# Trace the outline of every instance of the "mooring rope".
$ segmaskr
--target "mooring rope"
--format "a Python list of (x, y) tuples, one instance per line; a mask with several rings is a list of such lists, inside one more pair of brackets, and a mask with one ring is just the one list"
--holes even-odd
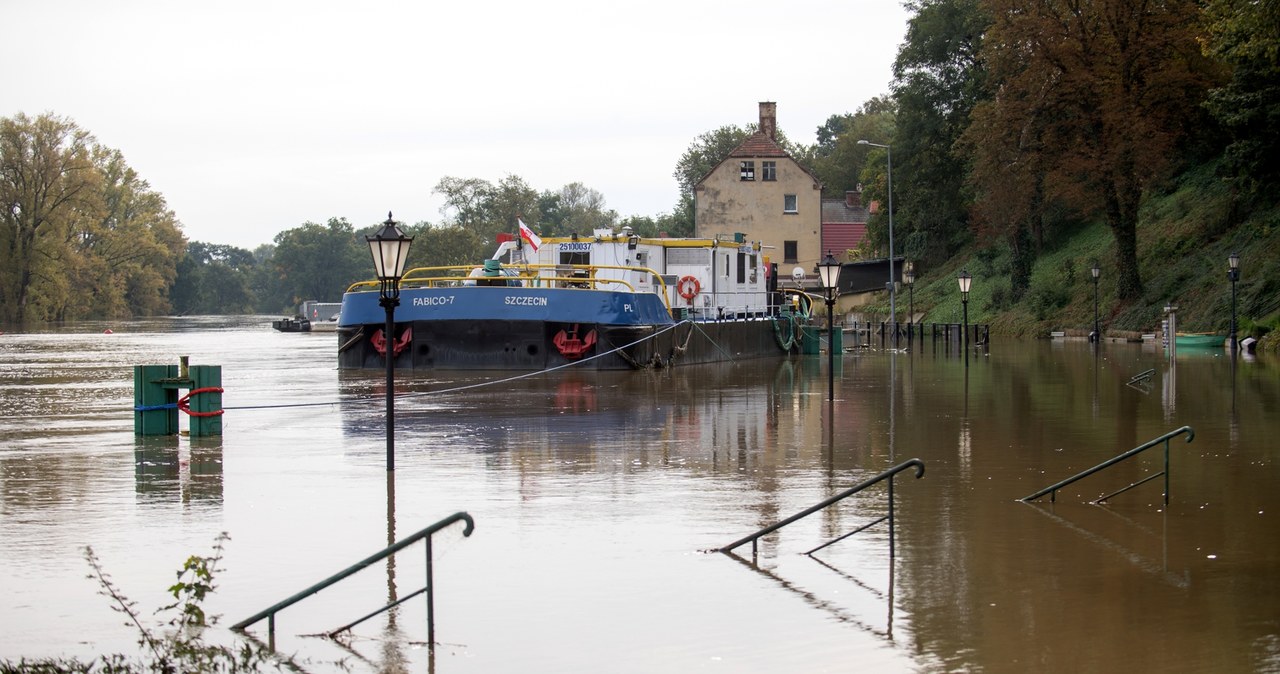
[[(733, 356), (708, 335), (701, 327), (698, 323), (691, 321), (687, 321), (695, 328), (722, 354), (732, 363), (734, 360)], [(687, 348), (688, 339), (686, 339), (686, 346)]]
[[(686, 320), (679, 323), (675, 323), (649, 335), (622, 346), (585, 358), (542, 370), (519, 374), (501, 379), (430, 391), (394, 395), (395, 398), (406, 398), (419, 396), (447, 394), (506, 383), (550, 373), (582, 364), (621, 351), (657, 337), (687, 322), (697, 326), (692, 320)], [(263, 405), (235, 406), (225, 406), (223, 410), (242, 410), (314, 407), (341, 404), (382, 403), (382, 399), (371, 399), (363, 398), (331, 401), (300, 403), (287, 403)]]

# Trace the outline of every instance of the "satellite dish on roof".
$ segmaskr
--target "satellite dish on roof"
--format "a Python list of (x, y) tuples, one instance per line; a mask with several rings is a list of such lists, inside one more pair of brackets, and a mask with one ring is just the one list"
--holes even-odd
[(806, 276), (805, 270), (801, 267), (794, 267), (792, 273), (792, 277), (796, 282), (800, 282), (804, 280)]

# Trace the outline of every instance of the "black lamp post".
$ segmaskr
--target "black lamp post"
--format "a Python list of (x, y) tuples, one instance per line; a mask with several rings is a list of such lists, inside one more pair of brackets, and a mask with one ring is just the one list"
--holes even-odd
[(376, 275), (380, 283), (380, 304), (386, 310), (386, 321), (384, 335), (386, 347), (386, 392), (387, 472), (394, 472), (394, 312), (399, 303), (399, 284), (404, 272), (410, 247), (413, 237), (408, 236), (399, 228), (389, 212), (382, 228), (374, 236), (366, 236), (374, 262)]
[(963, 318), (963, 345), (967, 357), (968, 338), (967, 307), (968, 297), (973, 277), (963, 268), (958, 277), (959, 288), (962, 296)]
[(1234, 356), (1238, 346), (1237, 337), (1236, 284), (1239, 279), (1239, 254), (1233, 251), (1228, 258), (1229, 266), (1228, 277), (1231, 283), (1232, 289), (1232, 314), (1230, 336), (1230, 345)]
[(829, 365), (828, 369), (829, 377), (829, 401), (834, 401), (834, 352), (835, 348), (834, 331), (834, 312), (835, 296), (841, 265), (828, 251), (826, 257), (820, 262), (819, 267), (820, 280), (825, 294), (829, 333)]
[(1099, 302), (1098, 287), (1101, 269), (1097, 261), (1095, 261), (1090, 269), (1093, 281), (1095, 301), (1094, 312), (1094, 328), (1090, 340), (1100, 343), (1101, 337), (1099, 319)]
[(909, 298), (908, 331), (909, 342), (913, 338), (914, 334), (914, 313), (913, 288), (915, 279), (914, 262), (908, 261), (904, 265), (903, 281), (909, 290)]

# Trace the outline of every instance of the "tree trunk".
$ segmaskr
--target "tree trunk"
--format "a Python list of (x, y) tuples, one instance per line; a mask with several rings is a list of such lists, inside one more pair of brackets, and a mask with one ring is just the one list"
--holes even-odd
[(1136, 204), (1129, 204), (1117, 192), (1127, 192), (1123, 187), (1113, 187), (1108, 193), (1106, 201), (1107, 220), (1116, 243), (1116, 258), (1117, 298), (1122, 301), (1136, 300), (1141, 297), (1143, 290), (1138, 267), (1136, 237), (1137, 211)]

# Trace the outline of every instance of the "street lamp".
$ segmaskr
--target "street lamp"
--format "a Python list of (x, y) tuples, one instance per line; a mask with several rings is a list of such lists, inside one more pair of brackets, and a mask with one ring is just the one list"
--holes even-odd
[(915, 278), (914, 266), (913, 262), (909, 261), (905, 263), (903, 275), (903, 281), (907, 286), (909, 290), (908, 336), (910, 341), (914, 335), (914, 313), (913, 290)]
[(399, 228), (389, 212), (382, 228), (374, 235), (365, 237), (372, 254), (377, 278), (380, 282), (380, 305), (385, 308), (386, 316), (384, 335), (386, 350), (386, 424), (387, 472), (394, 472), (394, 312), (399, 303), (399, 284), (404, 272), (410, 247), (413, 237), (408, 236)]
[(963, 317), (963, 346), (967, 355), (968, 339), (967, 326), (967, 309), (968, 297), (973, 277), (963, 268), (958, 277), (959, 288), (962, 295)]
[(1232, 313), (1230, 337), (1230, 345), (1234, 356), (1238, 346), (1237, 337), (1236, 284), (1238, 282), (1240, 274), (1239, 269), (1239, 254), (1233, 251), (1228, 258), (1229, 266), (1228, 277), (1231, 283), (1232, 289)]
[(896, 312), (895, 308), (896, 290), (896, 278), (894, 272), (893, 217), (892, 164), (891, 153), (891, 145), (873, 143), (867, 140), (858, 140), (857, 144), (886, 149), (887, 172), (889, 235), (889, 279), (891, 322), (894, 326), (896, 337)]
[(1090, 271), (1093, 279), (1095, 301), (1094, 312), (1094, 329), (1090, 339), (1091, 342), (1095, 341), (1100, 343), (1101, 337), (1099, 322), (1099, 312), (1098, 287), (1101, 270), (1098, 262), (1095, 260)]
[(827, 255), (819, 264), (820, 279), (825, 296), (829, 333), (829, 365), (828, 369), (829, 377), (829, 401), (834, 401), (834, 361), (835, 339), (833, 310), (835, 302), (835, 295), (841, 267), (841, 263), (833, 257), (829, 250)]

